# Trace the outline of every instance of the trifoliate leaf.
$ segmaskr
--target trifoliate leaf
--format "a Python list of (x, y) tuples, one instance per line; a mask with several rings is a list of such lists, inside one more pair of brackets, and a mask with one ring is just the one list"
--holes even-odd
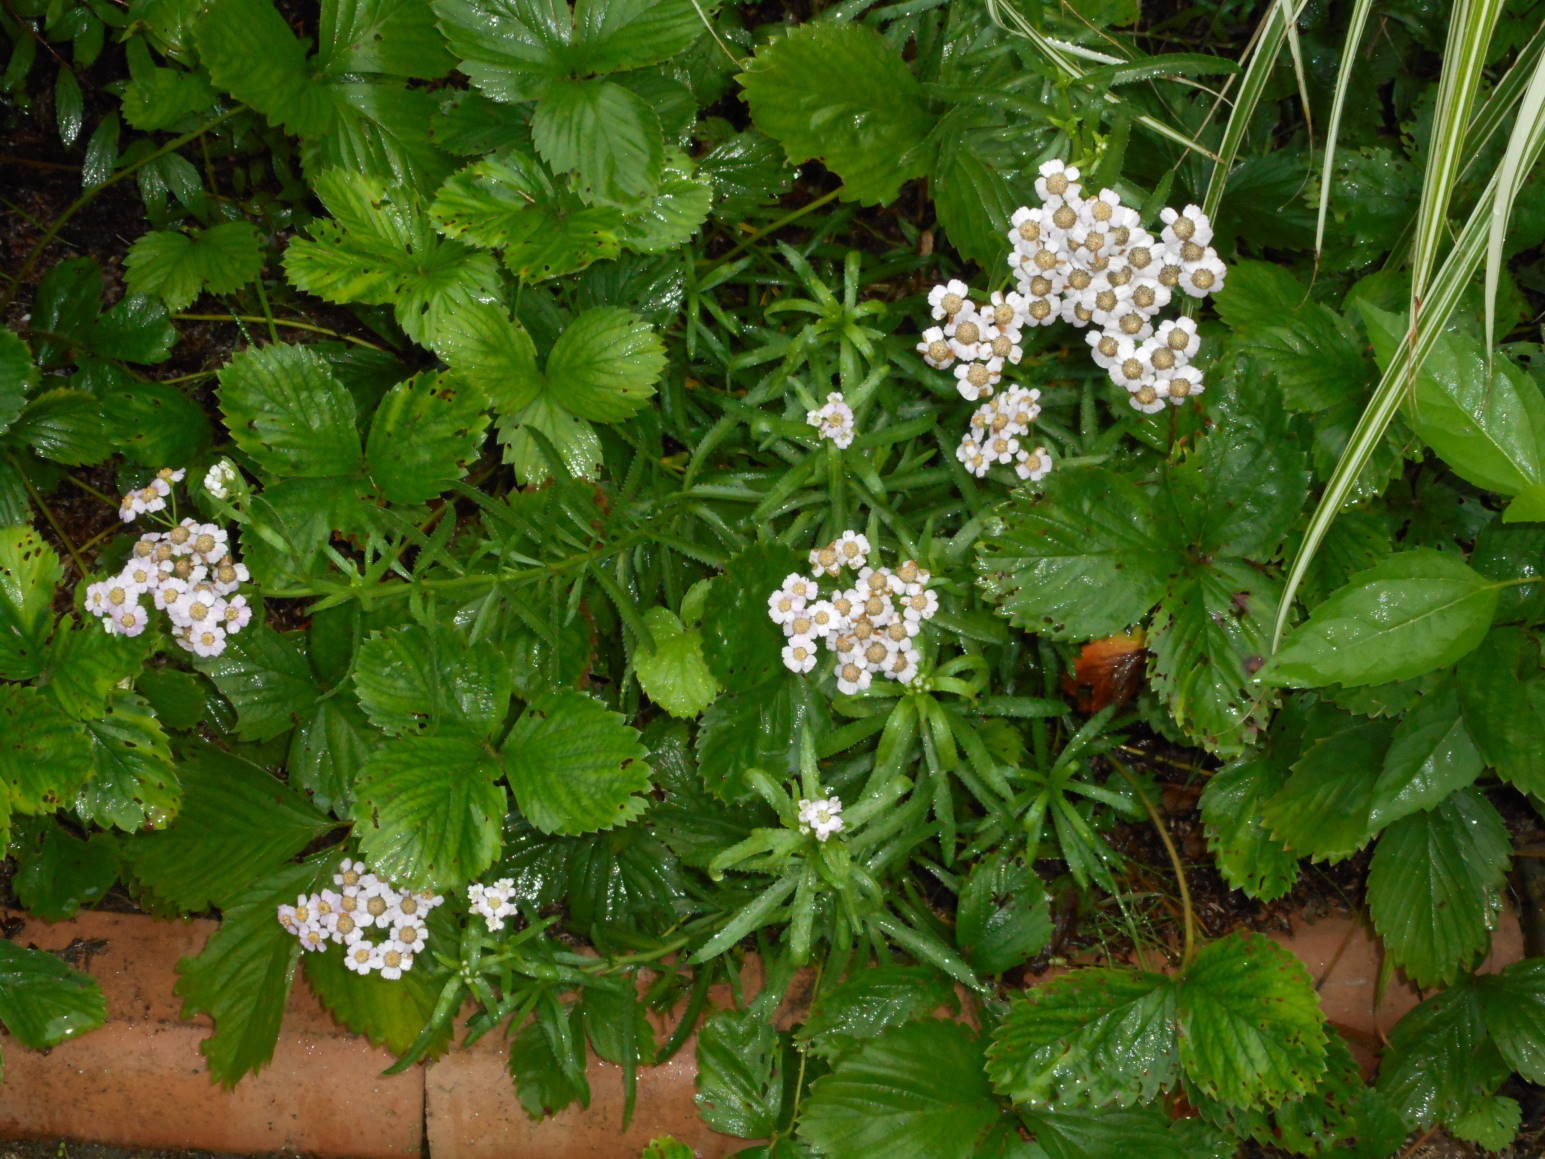
[(232, 439), (261, 466), (279, 476), (322, 477), (348, 474), (358, 471), (361, 461), (353, 399), (316, 352), (301, 346), (276, 344), (246, 349), (233, 357), (219, 373), (219, 402)]
[(782, 1093), (780, 1036), (764, 1016), (753, 1010), (726, 1010), (710, 1016), (698, 1031), (696, 1051), (697, 1068), (695, 1101), (700, 1119), (715, 1131), (745, 1138), (771, 1135), (781, 1115)]
[(1174, 983), (1160, 975), (1110, 968), (1080, 969), (1029, 990), (1017, 998), (993, 1034), (986, 1070), (997, 1091), (1014, 1101), (1036, 1107), (1113, 1103), (1123, 1107), (1148, 1100), (1173, 1081), (1176, 1063)]
[(545, 367), (551, 397), (579, 417), (601, 422), (621, 421), (637, 412), (651, 396), (666, 362), (663, 344), (649, 325), (631, 311), (617, 307), (597, 307), (580, 314), (563, 332), (553, 346)]
[(282, 635), (256, 622), (229, 639), (226, 647), (220, 655), (200, 660), (195, 665), (210, 678), (237, 711), (236, 734), (245, 740), (266, 740), (290, 730), (322, 694), (295, 634)]
[(125, 259), (126, 281), (132, 293), (158, 296), (171, 311), (181, 310), (195, 300), (204, 289), (216, 294), (230, 293), (250, 283), (261, 274), (262, 260), (256, 228), (247, 222), (228, 222), (206, 229), (193, 236), (177, 232), (155, 231), (143, 235), (131, 247)]
[(794, 164), (818, 158), (842, 179), (848, 197), (866, 204), (894, 201), (901, 183), (926, 171), (927, 163), (922, 146), (933, 124), (918, 83), (897, 48), (869, 26), (851, 21), (801, 24), (761, 47), (740, 79), (757, 128), (779, 141)]
[(55, 590), (64, 574), (58, 556), (33, 528), (25, 526), (0, 527), (0, 677), (13, 680), (29, 679), (42, 671), (45, 644), (53, 626), (52, 605)]
[(79, 791), (75, 804), (77, 815), (102, 827), (113, 827), (129, 832), (164, 828), (180, 811), (182, 791), (162, 725), (142, 698), (125, 690), (114, 690), (101, 712), (83, 722), (91, 744), (92, 777)]
[(499, 852), (499, 823), (507, 808), (506, 793), (496, 782), (503, 769), (482, 742), (469, 736), (443, 735), (398, 737), (376, 750), (362, 768), (355, 789), (354, 818), (363, 856), (378, 874), (410, 888), (445, 888), (462, 885), (478, 876), (493, 863)]
[(1309, 972), (1297, 958), (1264, 936), (1252, 933), (1231, 935), (1204, 947), (1181, 979), (1177, 997), (1180, 1061), (1189, 1079), (1213, 1099), (1244, 1106), (1268, 1104), (1312, 1090), (1326, 1067), (1326, 1035), (1324, 1020)]
[(183, 1018), (206, 1012), (215, 1022), (215, 1033), (200, 1044), (212, 1078), (228, 1087), (271, 1061), (301, 948), (298, 939), (277, 922), (277, 907), (318, 888), (336, 864), (336, 854), (323, 854), (300, 865), (287, 865), (268, 872), (223, 906), (221, 924), (198, 955), (179, 961), (176, 991), (184, 999)]
[(1227, 884), (1260, 901), (1271, 901), (1285, 894), (1297, 879), (1299, 859), (1271, 837), (1261, 817), (1262, 805), (1281, 788), (1285, 777), (1270, 761), (1260, 758), (1233, 763), (1210, 777), (1199, 801), (1208, 845)]
[(1282, 406), (1288, 411), (1316, 413), (1353, 401), (1360, 408), (1375, 371), (1360, 335), (1345, 318), (1317, 302), (1300, 302), (1292, 311), (1284, 311), (1275, 322), (1242, 334), (1237, 348), (1275, 377)]
[(1453, 556), (1426, 547), (1394, 554), (1354, 577), (1350, 583), (1312, 611), (1309, 620), (1292, 631), (1261, 673), (1263, 681), (1299, 687), (1314, 687), (1334, 683), (1352, 686), (1402, 680), (1453, 664), (1478, 645), (1491, 625), (1497, 602), (1499, 585), (1482, 577)]
[(956, 919), (956, 943), (967, 963), (981, 975), (1003, 974), (1038, 953), (1049, 943), (1053, 932), (1048, 896), (1044, 884), (1031, 866), (1018, 861), (995, 857), (978, 862), (960, 891)]
[(576, 1102), (588, 1105), (591, 1090), (586, 1076), (585, 1042), (580, 1003), (563, 1004), (550, 994), (537, 1007), (535, 1018), (523, 1026), (510, 1045), (507, 1064), (522, 1106), (530, 1117), (539, 1118), (553, 1114)]
[(808, 573), (808, 560), (781, 544), (756, 544), (728, 560), (723, 575), (713, 584), (703, 610), (703, 651), (712, 674), (731, 692), (744, 692), (781, 677), (784, 671), (779, 654), (785, 642), (782, 630), (768, 617), (768, 600), (790, 574)]
[(815, 1082), (800, 1109), (798, 1137), (826, 1155), (883, 1155), (897, 1159), (977, 1159), (979, 1143), (998, 1121), (1001, 1111), (982, 1070), (982, 1047), (965, 1025), (927, 1020), (901, 1025), (863, 1044)]
[(1489, 1038), (1475, 986), (1465, 979), (1420, 1004), (1399, 1021), (1390, 1036), (1389, 1045), (1382, 1058), (1376, 1087), (1413, 1130), (1438, 1122), (1458, 1119), (1491, 1094), (1512, 1071)]
[(502, 296), (498, 272), (491, 258), (456, 242), (439, 238), (411, 189), (392, 188), (379, 179), (342, 169), (328, 169), (314, 178), (314, 190), (332, 215), (332, 220), (317, 220), (310, 225), (311, 239), (292, 239), (284, 257), (286, 274), (295, 286), (333, 302), (394, 306), (399, 325), (414, 340), (426, 345), (448, 318), (478, 302), (496, 301)]
[(932, 1016), (936, 1010), (947, 1007), (954, 1009), (958, 1003), (951, 983), (936, 971), (928, 968), (883, 965), (860, 971), (822, 993), (797, 1031), (797, 1039), (815, 1053), (831, 1060), (898, 1025)]
[(1368, 902), (1373, 922), (1392, 958), (1419, 986), (1446, 984), (1483, 954), (1490, 942), (1491, 915), (1500, 902), (1498, 893), (1512, 855), (1505, 823), (1492, 805), (1472, 788), (1455, 792), (1430, 811), (1414, 813), (1390, 825), (1375, 850), (1368, 876)]
[(508, 736), (502, 749), (510, 785), (523, 816), (544, 833), (577, 834), (612, 828), (642, 814), (648, 803), (641, 795), (650, 788), (651, 774), (638, 733), (600, 702), (581, 692), (563, 691), (547, 694), (530, 703)]
[(90, 774), (91, 751), (83, 726), (65, 716), (52, 700), (31, 686), (0, 683), (0, 790), (10, 797), (7, 813), (17, 811), (29, 813), (50, 812), (70, 802)]
[(17, 861), (13, 885), (18, 900), (29, 913), (50, 923), (74, 918), (82, 907), (98, 903), (117, 880), (118, 863), (115, 839), (108, 834), (95, 834), (89, 839), (78, 838), (53, 819), (43, 819), (32, 824), (19, 826), (9, 854)]
[(1073, 1108), (1037, 1111), (1023, 1115), (1046, 1159), (1090, 1159), (1094, 1156), (1140, 1155), (1147, 1159), (1217, 1159), (1222, 1153), (1212, 1147), (1196, 1148), (1180, 1132), (1184, 1123), (1172, 1124), (1160, 1105), (1128, 1108)]
[(1439, 691), (1428, 693), (1404, 716), (1394, 733), (1374, 790), (1372, 824), (1379, 829), (1409, 814), (1435, 806), (1457, 790), (1470, 785), (1483, 771), (1484, 763), (1464, 724), (1458, 696), (1452, 683), (1447, 682)]
[(95, 980), (45, 951), (23, 947), (8, 939), (0, 939), (0, 1024), (23, 1045), (35, 1049), (48, 1049), (106, 1022), (106, 1000)]
[(1253, 676), (1270, 650), (1270, 625), (1275, 614), (1280, 590), (1275, 580), (1240, 561), (1217, 558), (1209, 565), (1193, 565), (1171, 584), (1156, 612), (1147, 644), (1154, 654), (1153, 684), (1186, 734), (1213, 752), (1231, 756), (1241, 753), (1254, 739), (1261, 696)]
[(73, 617), (66, 617), (60, 623), (49, 645), (46, 666), (46, 678), (42, 684), (69, 716), (87, 721), (101, 716), (109, 695), (118, 684), (132, 681), (141, 671), (154, 638), (146, 635), (133, 638), (109, 634), (96, 619), (88, 617), (84, 623), (76, 624)]
[(380, 176), (394, 185), (427, 197), (451, 171), (454, 163), (434, 147), (429, 135), (429, 124), (435, 108), (434, 95), (421, 89), (404, 87), (400, 82), (360, 83), (357, 79), (350, 81), (339, 80), (322, 86), (332, 109), (333, 123), (326, 133), (305, 139), (301, 151), (304, 169), (313, 187), (323, 173), (333, 169)]
[(556, 81), (547, 88), (537, 106), (532, 123), (533, 141), (539, 154), (555, 173), (576, 172), (579, 186), (589, 200), (611, 203), (626, 202), (652, 194), (659, 180), (664, 159), (664, 140), (658, 117), (644, 100), (620, 84), (600, 79)]
[(503, 722), (510, 698), (509, 664), (494, 645), (485, 640), (469, 647), (456, 635), (415, 625), (408, 625), (373, 634), (360, 648), (352, 676), (361, 704), (373, 724), (392, 734), (409, 734), (428, 731), (444, 726), (459, 732), (489, 735)]
[(1545, 795), (1545, 679), (1540, 676), (1540, 645), (1519, 628), (1499, 628), (1490, 633), (1484, 643), (1459, 664), (1456, 680), (1465, 726), (1489, 766), (1494, 767), (1502, 778), (1525, 792)]
[(143, 36), (129, 40), (127, 54), (131, 78), (123, 93), (122, 102), (123, 118), (130, 126), (144, 133), (170, 129), (194, 114), (204, 114), (215, 105), (216, 97), (213, 87), (202, 73), (172, 67), (162, 68), (154, 65)]
[(230, 905), (257, 880), (276, 870), (335, 824), (315, 810), (303, 797), (261, 767), (209, 745), (198, 745), (182, 756), (177, 769), (183, 785), (183, 804), (176, 821), (164, 831), (142, 835), (122, 848), (136, 879), (163, 907), (186, 913)]
[(388, 392), (374, 415), (365, 449), (366, 461), (372, 477), (390, 502), (406, 504), (421, 503), (438, 496), (464, 475), (467, 462), (476, 457), (487, 426), (486, 401), (478, 390), (468, 383), (457, 383), (443, 375), (424, 373), (398, 384)]
[(292, 737), (285, 765), (292, 785), (310, 795), (317, 807), (341, 817), (349, 815), (353, 798), (353, 786), (359, 770), (381, 741), (380, 733), (371, 727), (359, 709), (340, 696), (319, 701), (311, 715), (301, 720)]
[(1490, 1037), (1508, 1064), (1529, 1082), (1538, 1083), (1545, 1079), (1545, 958), (1535, 957), (1511, 964), (1500, 972), (1476, 975), (1474, 985)]
[(721, 688), (704, 660), (701, 635), (698, 630), (685, 628), (676, 615), (666, 608), (652, 608), (644, 614), (643, 619), (654, 640), (654, 648), (638, 647), (634, 652), (633, 663), (641, 686), (649, 698), (676, 717), (694, 718), (711, 703)]
[(987, 596), (1016, 624), (1057, 639), (1088, 640), (1120, 632), (1144, 617), (1159, 599), (1172, 575), (1180, 571), (1185, 559), (1162, 533), (1149, 498), (1124, 478), (1101, 469), (1075, 468), (1054, 472), (1041, 496), (1016, 493), (1001, 520), (978, 545), (978, 582)]
[(27, 396), (36, 385), (37, 373), (26, 343), (10, 330), (0, 329), (0, 433), (6, 431), (21, 413)]
[(1290, 777), (1264, 805), (1260, 815), (1271, 836), (1296, 857), (1309, 856), (1316, 860), (1340, 861), (1360, 849), (1373, 837), (1372, 814), (1374, 788), (1395, 724), (1389, 720), (1376, 720), (1353, 724), (1316, 742), (1293, 764)]
[(525, 328), (499, 305), (479, 302), (447, 318), (431, 337), (433, 349), (448, 365), (455, 376), (468, 382), (491, 401), (500, 418), (516, 414), (535, 400), (542, 391), (544, 380), (537, 368), (535, 347)]
[(322, 7), (318, 39), (318, 63), (326, 74), (374, 73), (397, 77), (432, 80), (444, 76), (454, 64), (434, 23), (434, 12), (421, 0), (333, 0)]

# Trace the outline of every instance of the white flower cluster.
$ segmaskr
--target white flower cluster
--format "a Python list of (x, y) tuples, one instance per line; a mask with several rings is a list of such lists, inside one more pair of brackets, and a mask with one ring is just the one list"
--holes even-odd
[(819, 800), (800, 799), (798, 806), (799, 832), (806, 835), (814, 834), (818, 841), (825, 842), (832, 834), (842, 832), (845, 826), (841, 815), (843, 807), (842, 802), (835, 795)]
[(142, 514), (157, 512), (164, 509), (173, 484), (182, 481), (185, 475), (185, 469), (161, 468), (146, 487), (130, 491), (122, 497), (119, 510), (120, 519), (124, 522), (130, 522)]
[(510, 878), (500, 878), (491, 885), (475, 883), (467, 888), (467, 899), (471, 911), (483, 917), (490, 933), (504, 929), (505, 919), (517, 913), (515, 902), (515, 881)]
[(827, 401), (821, 408), (807, 411), (807, 423), (816, 429), (820, 438), (832, 441), (839, 449), (846, 449), (852, 443), (855, 436), (854, 415), (841, 392), (832, 392), (827, 395)]
[[(1154, 318), (1170, 304), (1175, 290), (1198, 299), (1223, 289), (1226, 271), (1211, 243), (1212, 225), (1197, 205), (1162, 210), (1163, 231), (1157, 239), (1143, 229), (1137, 211), (1122, 204), (1116, 192), (1105, 188), (1094, 197), (1083, 197), (1079, 170), (1057, 159), (1041, 166), (1035, 189), (1043, 201), (1038, 208), (1020, 207), (1011, 218), (1009, 265), (1016, 275), (1017, 290), (993, 295), (979, 307), (960, 280), (934, 287), (928, 299), (936, 325), (925, 330), (916, 349), (930, 367), (953, 369), (960, 394), (970, 402), (992, 397), (1007, 365), (1019, 363), (1023, 328), (1063, 322), (1091, 328), (1086, 337), (1094, 361), (1128, 391), (1133, 407), (1150, 414), (1204, 391), (1202, 376), (1190, 364), (1198, 345), (1195, 323), (1185, 317), (1155, 326)], [(1001, 447), (986, 448), (974, 423), (957, 454), (979, 476), (995, 463), (1006, 462)], [(1012, 457), (1021, 478), (1039, 479), (1051, 465), (1043, 447), (1034, 452), (1015, 450)]]
[(206, 473), (203, 483), (205, 490), (214, 497), (221, 500), (228, 499), (241, 483), (241, 476), (234, 464), (229, 459), (221, 459), (211, 466)]
[[(814, 669), (820, 641), (837, 656), (838, 688), (843, 694), (853, 694), (868, 688), (875, 673), (906, 684), (918, 673), (918, 653), (914, 639), (924, 622), (934, 616), (938, 608), (938, 595), (928, 589), (930, 573), (909, 559), (896, 569), (868, 567), (871, 546), (865, 536), (849, 529), (836, 540), (809, 553), (813, 576), (792, 573), (768, 598), (769, 617), (782, 627), (788, 641), (781, 654), (786, 668), (800, 674)], [(818, 576), (839, 577), (845, 568), (856, 572), (856, 583), (851, 588), (838, 588), (827, 599), (820, 596)]]
[(138, 636), (146, 629), (149, 616), (140, 599), (148, 593), (155, 608), (165, 611), (173, 627), (173, 639), (186, 650), (204, 658), (222, 653), (229, 635), (241, 631), (253, 617), (245, 596), (237, 594), (241, 584), (250, 579), (249, 570), (230, 553), (227, 530), (215, 524), (203, 524), (187, 519), (163, 533), (147, 532), (135, 543), (129, 560), (117, 576), (88, 585), (85, 598), (85, 609), (100, 618), (109, 635)]
[(428, 914), (445, 900), (431, 890), (400, 892), (366, 869), (362, 862), (345, 859), (332, 879), (338, 889), (298, 896), (295, 905), (279, 905), (277, 919), (284, 928), (295, 935), (305, 950), (318, 953), (331, 943), (344, 946), (346, 968), (361, 975), (378, 972), (386, 979), (400, 979), (428, 943)]
[(1013, 465), (1020, 479), (1039, 481), (1051, 468), (1051, 455), (1045, 446), (1037, 446), (1033, 451), (1021, 446), (1020, 438), (1029, 434), (1030, 425), (1040, 413), (1040, 390), (1012, 386), (981, 404), (972, 415), (968, 430), (957, 449), (957, 458), (974, 476), (981, 478), (994, 464)]

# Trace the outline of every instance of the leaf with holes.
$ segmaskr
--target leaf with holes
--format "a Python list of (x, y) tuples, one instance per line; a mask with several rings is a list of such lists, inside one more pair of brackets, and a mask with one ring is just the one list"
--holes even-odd
[(438, 496), (464, 475), (467, 463), (477, 456), (487, 424), (486, 401), (478, 390), (468, 383), (455, 383), (449, 376), (425, 373), (397, 384), (385, 395), (373, 418), (365, 449), (366, 462), (372, 476), (390, 502), (407, 504), (422, 503)]
[(63, 572), (58, 556), (34, 529), (24, 526), (0, 527), (0, 677), (13, 680), (29, 679), (42, 671), (45, 644), (53, 626), (52, 601)]

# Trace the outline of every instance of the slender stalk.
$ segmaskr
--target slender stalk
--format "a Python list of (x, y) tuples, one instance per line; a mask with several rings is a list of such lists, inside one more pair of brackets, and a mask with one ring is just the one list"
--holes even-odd
[(824, 194), (801, 207), (777, 219), (768, 225), (752, 232), (746, 236), (726, 253), (706, 265), (702, 272), (706, 273), (724, 264), (740, 252), (759, 241), (764, 237), (784, 228), (817, 209), (831, 202), (839, 196), (843, 186)]
[(179, 313), (171, 316), (173, 321), (226, 322), (240, 325), (244, 324), (263, 325), (270, 327), (271, 335), (274, 327), (284, 327), (319, 334), (374, 350), (385, 352), (386, 348), (362, 339), (314, 324), (296, 320), (278, 319), (261, 315), (232, 314), (205, 314)]
[(1170, 858), (1176, 877), (1182, 910), (1183, 924), (1183, 936), (1182, 969), (1188, 967), (1194, 959), (1196, 947), (1195, 927), (1196, 921), (1194, 909), (1183, 864), (1161, 816), (1137, 780), (1121, 762), (1112, 760), (1112, 764), (1131, 787), (1145, 808)]
[(7, 460), (22, 482), (33, 502), (40, 508), (53, 531), (66, 548), (82, 579), (88, 574), (88, 568), (75, 545), (47, 503), (12, 456), (7, 455)]

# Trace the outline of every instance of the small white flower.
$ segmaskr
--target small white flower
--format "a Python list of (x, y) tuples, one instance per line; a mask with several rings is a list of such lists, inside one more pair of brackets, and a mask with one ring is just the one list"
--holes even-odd
[(515, 913), (517, 909), (513, 903), (514, 879), (502, 878), (490, 885), (474, 884), (468, 887), (467, 897), (471, 911), (483, 917), (487, 928), (492, 933), (504, 928), (505, 918)]
[(840, 658), (836, 670), (839, 691), (846, 695), (853, 695), (865, 690), (869, 687), (872, 681), (872, 674), (868, 668), (850, 658)]
[(984, 338), (989, 324), (987, 320), (973, 310), (960, 312), (944, 328), (945, 335), (951, 346), (952, 352), (957, 359), (974, 360), (987, 357), (989, 352), (984, 349)]
[(135, 637), (143, 633), (147, 624), (147, 618), (143, 609), (137, 604), (114, 609), (104, 624), (108, 628), (109, 634)]
[(831, 392), (824, 407), (807, 412), (807, 423), (816, 429), (820, 438), (830, 440), (843, 450), (850, 446), (855, 436), (854, 415), (840, 392)]
[(995, 387), (1002, 377), (1003, 359), (994, 357), (984, 361), (961, 362), (954, 368), (957, 390), (966, 401), (975, 401), (979, 398), (992, 396)]
[(833, 834), (843, 831), (842, 802), (834, 796), (816, 800), (801, 799), (798, 804), (798, 820), (800, 832), (807, 835), (813, 834), (819, 842), (824, 842)]
[(896, 649), (886, 668), (885, 675), (894, 681), (904, 684), (910, 684), (918, 674), (919, 653), (909, 638)]
[(187, 648), (196, 655), (206, 658), (221, 654), (226, 646), (227, 634), (223, 628), (217, 625), (202, 625), (186, 629)]
[(1118, 345), (1117, 353), (1108, 369), (1109, 376), (1114, 383), (1130, 391), (1137, 389), (1146, 383), (1152, 372), (1146, 361), (1140, 357), (1136, 346), (1130, 341), (1122, 340)]
[(818, 600), (806, 609), (811, 625), (811, 633), (815, 638), (825, 640), (842, 631), (846, 625), (846, 618), (839, 613), (833, 603), (828, 600)]
[(1144, 384), (1130, 394), (1131, 406), (1145, 414), (1154, 414), (1164, 409), (1168, 395), (1167, 389), (1161, 394), (1159, 387), (1151, 384)]
[(1163, 385), (1168, 399), (1175, 406), (1179, 406), (1185, 398), (1201, 394), (1205, 390), (1202, 373), (1193, 366), (1185, 366), (1175, 371)]
[(947, 369), (955, 360), (954, 350), (941, 327), (935, 326), (924, 330), (920, 341), (915, 348), (927, 365), (935, 369)]
[(1014, 469), (1021, 480), (1037, 482), (1044, 478), (1052, 466), (1052, 456), (1045, 446), (1041, 446), (1031, 452), (1021, 451)]
[(1209, 219), (1196, 204), (1188, 204), (1180, 211), (1167, 207), (1162, 210), (1160, 216), (1165, 225), (1160, 238), (1168, 246), (1177, 247), (1186, 242), (1190, 242), (1203, 246), (1209, 245), (1213, 238), (1213, 230)]
[(346, 968), (357, 974), (366, 975), (380, 968), (380, 950), (376, 945), (361, 939), (346, 949), (344, 961)]
[(400, 979), (404, 973), (413, 968), (414, 954), (398, 945), (389, 945), (381, 949), (379, 971), (383, 978), (391, 980)]
[(229, 498), (233, 490), (238, 487), (241, 477), (237, 468), (229, 459), (221, 459), (210, 467), (203, 480), (204, 489), (215, 498), (223, 500)]
[(1040, 166), (1039, 175), (1035, 182), (1035, 188), (1038, 196), (1044, 201), (1049, 201), (1055, 198), (1070, 199), (1079, 197), (1080, 187), (1078, 183), (1080, 172), (1078, 168), (1066, 165), (1061, 159), (1054, 159)]
[(390, 927), (391, 942), (409, 952), (419, 952), (427, 941), (428, 933), (427, 927), (420, 922), (399, 916), (399, 920)]
[(1225, 285), (1226, 271), (1224, 264), (1214, 254), (1209, 257), (1187, 267), (1183, 270), (1179, 284), (1181, 289), (1190, 297), (1199, 298), (1221, 291)]
[(929, 292), (928, 301), (932, 311), (932, 316), (937, 320), (951, 319), (963, 310), (973, 307), (968, 297), (969, 289), (964, 283), (958, 280), (952, 280), (944, 284), (933, 287)]
[(781, 588), (772, 593), (768, 599), (769, 615), (773, 622), (783, 626), (805, 609), (806, 601), (791, 595)]
[(1155, 340), (1174, 352), (1181, 366), (1187, 364), (1196, 354), (1199, 349), (1199, 337), (1196, 323), (1193, 319), (1182, 317), (1177, 319), (1166, 321), (1160, 325), (1154, 335)]
[(835, 542), (811, 550), (808, 559), (813, 572), (817, 576), (825, 575), (834, 577), (840, 574), (842, 567), (842, 559), (838, 552), (838, 546)]
[(971, 474), (979, 478), (985, 476), (991, 464), (980, 444), (968, 434), (962, 440), (956, 451), (957, 458)]
[(870, 542), (865, 535), (854, 530), (844, 530), (835, 542), (835, 547), (840, 560), (841, 566), (856, 570), (864, 568), (871, 550)]
[(244, 596), (236, 594), (227, 601), (221, 601), (224, 605), (220, 618), (221, 625), (228, 634), (235, 634), (250, 623), (253, 614)]
[(790, 638), (788, 643), (782, 650), (782, 657), (785, 667), (798, 674), (806, 673), (814, 668), (817, 657), (817, 650), (813, 637), (797, 635)]
[(904, 620), (915, 623), (933, 618), (939, 607), (938, 595), (933, 590), (922, 590), (904, 597), (902, 602)]

